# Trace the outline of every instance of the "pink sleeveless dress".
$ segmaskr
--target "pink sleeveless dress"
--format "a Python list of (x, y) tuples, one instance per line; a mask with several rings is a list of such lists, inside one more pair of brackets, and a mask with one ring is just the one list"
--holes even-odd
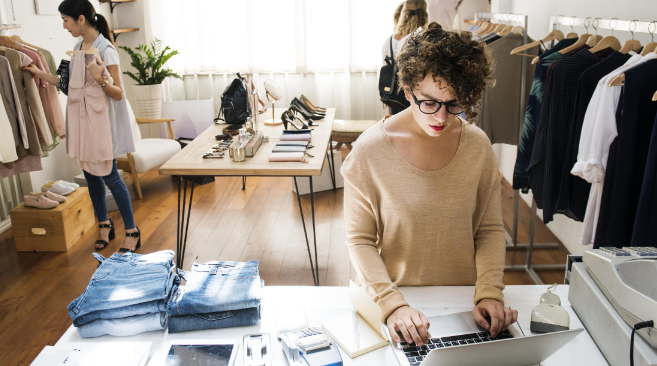
[[(78, 166), (87, 172), (97, 176), (108, 176), (112, 171), (113, 161), (112, 138), (107, 96), (104, 91), (96, 81), (85, 66), (95, 61), (83, 51), (76, 51), (74, 66), (70, 77), (67, 109), (68, 127), (67, 144), (69, 156), (75, 159)], [(109, 73), (105, 69), (103, 77), (109, 77)]]

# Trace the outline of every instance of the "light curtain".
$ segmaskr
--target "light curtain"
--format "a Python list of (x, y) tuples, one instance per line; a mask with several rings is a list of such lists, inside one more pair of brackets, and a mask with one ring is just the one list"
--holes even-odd
[(382, 45), (393, 30), (392, 14), (401, 0), (231, 0), (146, 0), (147, 39), (158, 38), (181, 53), (166, 64), (178, 73), (235, 72), (264, 73), (269, 72), (300, 73), (331, 72), (375, 72), (382, 66), (381, 53)]

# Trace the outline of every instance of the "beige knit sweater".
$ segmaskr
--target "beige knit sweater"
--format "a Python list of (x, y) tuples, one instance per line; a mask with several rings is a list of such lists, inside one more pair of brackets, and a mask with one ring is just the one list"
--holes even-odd
[(381, 308), (384, 321), (395, 309), (407, 304), (397, 286), (466, 285), (475, 285), (474, 303), (487, 297), (503, 302), (503, 272), (505, 261), (505, 241), (501, 208), (501, 178), (496, 159), (489, 140), (482, 130), (471, 124), (463, 124), (459, 147), (451, 162), (440, 170), (426, 171), (410, 165), (395, 151), (383, 127), (384, 121), (380, 121), (361, 135), (343, 164), (341, 171), (345, 181), (344, 204), (347, 243), (352, 261), (358, 273), (360, 281)]

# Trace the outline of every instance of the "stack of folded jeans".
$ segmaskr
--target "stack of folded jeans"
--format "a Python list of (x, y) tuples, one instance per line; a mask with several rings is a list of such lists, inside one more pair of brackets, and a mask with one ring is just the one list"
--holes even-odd
[(254, 325), (260, 321), (260, 309), (262, 284), (259, 274), (257, 259), (247, 262), (208, 262), (204, 264), (194, 263), (190, 272), (181, 272), (181, 276), (186, 280), (186, 286), (181, 286), (171, 300), (168, 306), (169, 321), (168, 328), (170, 333), (204, 329), (211, 329)]
[(174, 251), (166, 250), (143, 255), (135, 253), (113, 254), (108, 260), (96, 253), (92, 253), (100, 263), (84, 293), (68, 305), (68, 312), (81, 337), (97, 337), (105, 335), (122, 336), (136, 335), (144, 332), (165, 329), (168, 317), (166, 310), (170, 299), (180, 285), (180, 279), (176, 272), (173, 260)]

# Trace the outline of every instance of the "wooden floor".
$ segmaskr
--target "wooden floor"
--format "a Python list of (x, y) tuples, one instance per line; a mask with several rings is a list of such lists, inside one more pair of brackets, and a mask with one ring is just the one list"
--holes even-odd
[[(244, 192), (239, 178), (218, 178), (212, 183), (196, 187), (189, 231), (185, 268), (196, 262), (212, 260), (260, 260), (260, 274), (267, 285), (312, 285), (312, 277), (297, 203), (290, 178), (248, 178)], [(54, 345), (71, 323), (65, 307), (84, 290), (97, 265), (92, 255), (96, 232), (87, 233), (81, 242), (66, 253), (17, 253), (11, 231), (0, 235), (0, 346), (0, 365), (29, 365), (45, 345)], [(176, 237), (177, 186), (171, 177), (158, 175), (155, 169), (140, 178), (145, 199), (133, 201), (135, 220), (142, 232), (142, 253), (175, 248)], [(344, 243), (343, 190), (320, 192), (315, 196), (317, 243), (321, 285), (346, 286), (354, 275)], [(561, 244), (559, 249), (534, 251), (534, 264), (565, 263), (567, 251)], [(513, 190), (505, 181), (502, 191), (505, 226), (512, 228), (513, 204)], [(124, 234), (121, 216), (117, 210), (110, 215), (117, 227), (117, 239), (100, 253), (108, 257), (120, 247)], [(529, 207), (521, 201), (519, 241), (526, 242), (529, 223)], [(533, 284), (524, 272), (505, 273), (504, 282), (509, 285)], [(557, 238), (540, 222), (536, 229), (536, 242), (558, 242)], [(545, 271), (539, 274), (545, 283), (563, 283), (564, 272), (560, 271)], [(523, 264), (525, 251), (508, 251), (506, 264)], [(305, 196), (302, 200), (310, 235), (310, 200)], [(349, 152), (343, 147), (343, 157)]]

